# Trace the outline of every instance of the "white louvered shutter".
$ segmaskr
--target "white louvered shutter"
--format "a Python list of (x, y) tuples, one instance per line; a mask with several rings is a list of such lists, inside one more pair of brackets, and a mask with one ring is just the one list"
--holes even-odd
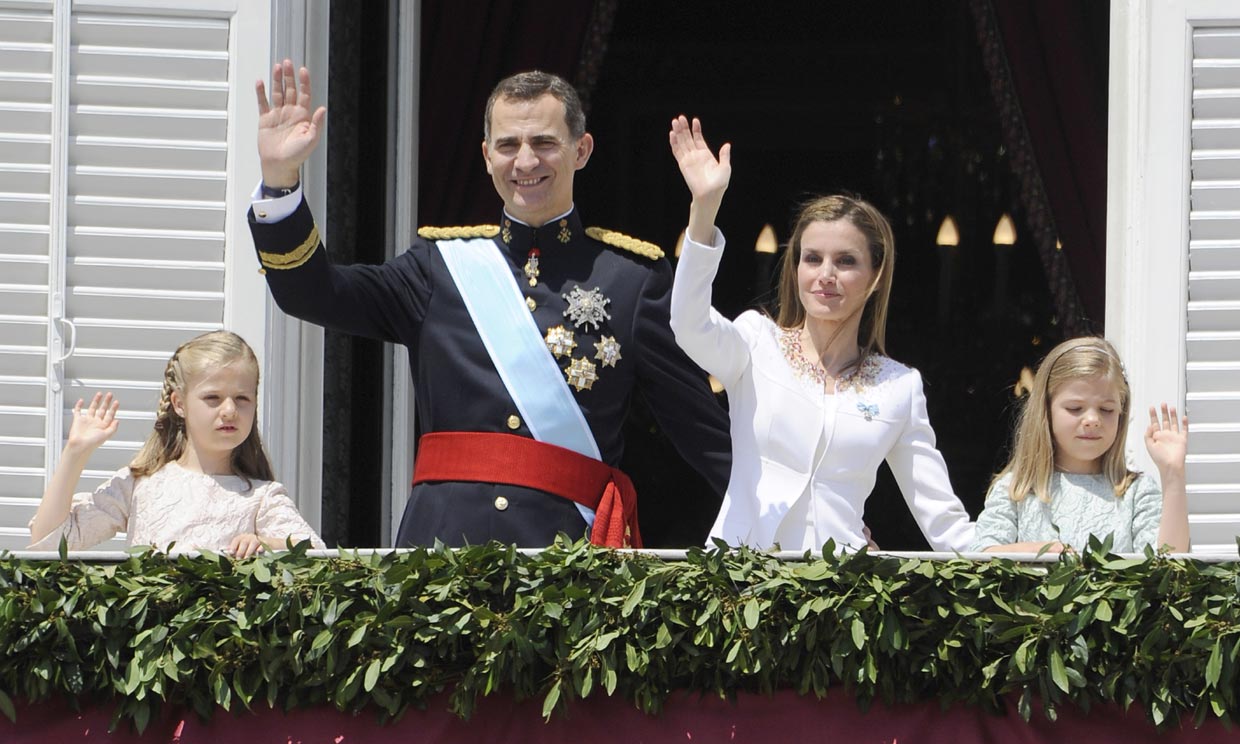
[(239, 5), (222, 0), (166, 0), (162, 2), (0, 2), (0, 290), (0, 548), (19, 549), (29, 543), (26, 526), (42, 493), (45, 475), (58, 457), (74, 402), (101, 390), (113, 390), (122, 404), (120, 431), (93, 456), (77, 490), (89, 490), (130, 460), (151, 430), (166, 360), (178, 344), (199, 333), (224, 327), (228, 260), (227, 244), (245, 218), (229, 212), (231, 147), (253, 147), (252, 136), (238, 143), (229, 139), (230, 92), (237, 89), (235, 62)]
[(25, 526), (43, 489), (46, 450), (49, 264), (50, 246), (53, 89), (53, 17), (51, 1), (41, 5), (26, 3), (23, 9), (0, 7), (0, 548), (24, 547), (29, 536)]
[(1189, 504), (1194, 551), (1235, 553), (1240, 527), (1240, 24), (1225, 27), (1196, 27), (1192, 37), (1193, 73), (1192, 79), (1191, 192), (1186, 396), (1191, 428), (1188, 473)]
[(69, 194), (66, 277), (68, 317), (76, 328), (76, 349), (66, 362), (66, 407), (100, 389), (115, 391), (125, 408), (120, 430), (92, 461), (90, 476), (103, 477), (127, 463), (151, 429), (165, 365), (172, 348), (193, 335), (222, 327), (224, 307), (224, 236), (225, 232), (229, 20), (142, 14), (73, 13), (69, 131)]

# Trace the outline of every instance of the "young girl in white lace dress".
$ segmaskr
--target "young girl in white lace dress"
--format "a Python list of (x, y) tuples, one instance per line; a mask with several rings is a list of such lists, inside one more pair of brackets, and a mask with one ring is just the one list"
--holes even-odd
[(110, 393), (95, 395), (87, 407), (77, 401), (66, 445), (30, 526), (33, 550), (56, 550), (63, 535), (70, 549), (90, 548), (124, 530), (129, 545), (216, 550), (244, 559), (264, 550), (284, 548), (289, 537), (295, 542), (309, 539), (317, 549), (326, 546), (300, 514), (283, 485), (275, 481), (256, 426), (258, 362), (251, 348), (235, 333), (219, 331), (198, 336), (178, 348), (167, 364), (154, 429), (131, 465), (118, 471), (92, 493), (72, 494), (91, 454), (117, 431), (119, 405)]
[(1190, 550), (1185, 481), (1188, 420), (1178, 418), (1175, 407), (1150, 408), (1144, 443), (1159, 472), (1161, 484), (1128, 468), (1124, 453), (1130, 413), (1130, 390), (1121, 361), (1113, 346), (1102, 338), (1085, 337), (1068, 340), (1054, 348), (1041, 363), (1017, 426), (1011, 459), (991, 484), (983, 512), (979, 517), (973, 550), (1027, 552), (1085, 548), (1091, 535), (1101, 538), (1111, 534), (1115, 552), (1141, 552), (1148, 546), (1182, 552)]

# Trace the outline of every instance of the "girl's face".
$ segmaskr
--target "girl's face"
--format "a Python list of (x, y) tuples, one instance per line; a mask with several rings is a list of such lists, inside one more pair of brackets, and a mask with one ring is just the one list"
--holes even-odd
[(189, 445), (195, 449), (199, 460), (206, 467), (211, 460), (227, 463), (233, 449), (243, 443), (250, 434), (256, 418), (257, 374), (247, 365), (238, 363), (209, 369), (189, 381), (182, 397), (177, 390), (172, 393), (172, 401), (175, 411), (184, 418)]
[(847, 220), (814, 221), (804, 229), (801, 239), (801, 253), (797, 268), (798, 295), (807, 315), (807, 322), (811, 319), (822, 321), (841, 321), (860, 311), (870, 295), (875, 274), (866, 240), (863, 234)]
[(1061, 385), (1052, 395), (1050, 403), (1050, 419), (1057, 470), (1076, 473), (1100, 473), (1102, 468), (1101, 458), (1116, 441), (1121, 408), (1120, 395), (1115, 384), (1105, 375), (1071, 380)]

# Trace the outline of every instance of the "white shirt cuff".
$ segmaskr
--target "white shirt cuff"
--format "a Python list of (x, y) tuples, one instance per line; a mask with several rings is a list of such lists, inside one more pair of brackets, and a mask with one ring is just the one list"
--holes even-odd
[(276, 223), (286, 218), (294, 213), (300, 204), (302, 197), (302, 189), (300, 183), (290, 194), (276, 198), (265, 197), (262, 192), (261, 179), (251, 194), (251, 207), (255, 217), (255, 221), (261, 223)]

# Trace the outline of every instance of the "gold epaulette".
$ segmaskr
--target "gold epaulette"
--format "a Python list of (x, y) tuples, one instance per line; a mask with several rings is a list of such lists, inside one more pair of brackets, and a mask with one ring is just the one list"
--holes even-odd
[(653, 243), (635, 238), (613, 230), (599, 227), (588, 227), (585, 231), (588, 236), (599, 241), (645, 257), (653, 260), (657, 260), (664, 257), (665, 253), (659, 246)]
[(443, 240), (462, 239), (482, 237), (490, 238), (498, 234), (500, 230), (499, 225), (478, 225), (474, 226), (424, 227), (418, 229), (418, 237), (429, 240)]

